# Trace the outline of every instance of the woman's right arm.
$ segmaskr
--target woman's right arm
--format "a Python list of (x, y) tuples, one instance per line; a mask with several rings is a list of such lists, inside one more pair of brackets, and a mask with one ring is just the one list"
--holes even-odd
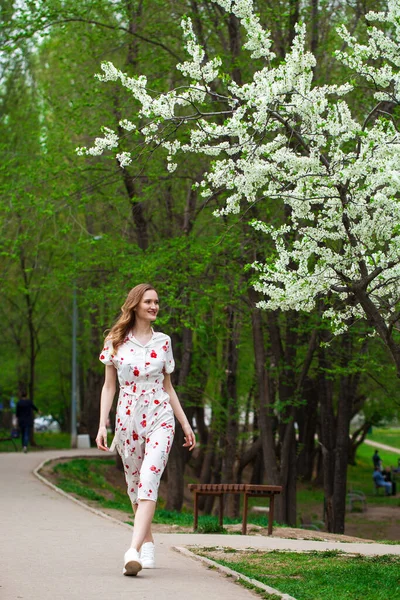
[(105, 368), (105, 381), (102, 389), (100, 407), (100, 418), (98, 434), (97, 433), (96, 442), (98, 449), (105, 451), (108, 451), (107, 440), (107, 428), (106, 426), (110, 411), (114, 398), (116, 390), (116, 368), (112, 365), (107, 365)]

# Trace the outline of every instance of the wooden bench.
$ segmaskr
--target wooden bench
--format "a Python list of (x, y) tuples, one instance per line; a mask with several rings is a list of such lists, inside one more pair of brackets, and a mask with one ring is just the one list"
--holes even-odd
[(198, 497), (201, 495), (213, 495), (219, 497), (219, 525), (223, 526), (223, 498), (224, 494), (244, 494), (242, 529), (242, 534), (245, 535), (247, 530), (248, 497), (269, 497), (268, 535), (272, 535), (272, 531), (274, 512), (274, 503), (275, 495), (282, 493), (282, 486), (266, 485), (238, 484), (189, 484), (188, 487), (190, 491), (194, 492), (194, 531), (198, 526)]

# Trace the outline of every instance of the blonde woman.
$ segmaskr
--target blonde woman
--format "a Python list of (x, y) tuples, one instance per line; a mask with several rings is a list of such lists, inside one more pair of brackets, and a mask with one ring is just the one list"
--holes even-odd
[[(101, 395), (100, 422), (96, 442), (99, 449), (105, 451), (117, 450), (123, 461), (128, 494), (132, 503), (135, 516), (131, 546), (125, 554), (123, 575), (136, 575), (143, 568), (154, 568), (154, 542), (151, 531), (151, 524), (154, 514), (161, 476), (166, 466), (174, 435), (175, 416), (183, 428), (185, 444), (192, 451), (196, 443), (195, 437), (172, 385), (170, 375), (175, 368), (170, 337), (160, 332), (155, 332), (152, 327), (159, 310), (158, 294), (150, 284), (139, 284), (130, 291), (124, 304), (119, 318), (108, 334), (99, 359), (105, 364), (105, 381)], [(115, 434), (112, 444), (108, 449), (106, 424), (116, 391), (117, 375), (120, 388), (116, 416)]]

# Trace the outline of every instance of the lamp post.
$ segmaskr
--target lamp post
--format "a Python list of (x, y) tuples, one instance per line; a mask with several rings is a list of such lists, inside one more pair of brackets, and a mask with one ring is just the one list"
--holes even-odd
[(71, 448), (77, 448), (77, 411), (78, 389), (78, 380), (77, 349), (77, 338), (78, 318), (77, 297), (76, 282), (74, 282), (73, 295), (72, 318), (72, 365), (71, 388)]
[[(78, 353), (77, 343), (78, 329), (78, 316), (77, 293), (76, 276), (75, 278), (73, 288), (72, 319), (72, 363), (71, 386), (71, 448), (77, 448), (77, 419), (79, 394), (78, 377), (78, 361), (77, 357)], [(103, 235), (98, 235), (94, 236), (91, 236), (94, 241), (98, 241), (102, 239)]]

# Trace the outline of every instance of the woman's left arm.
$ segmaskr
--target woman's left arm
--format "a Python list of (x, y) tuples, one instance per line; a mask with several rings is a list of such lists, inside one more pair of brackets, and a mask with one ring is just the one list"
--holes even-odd
[(196, 444), (195, 435), (182, 408), (181, 404), (175, 391), (172, 385), (171, 378), (169, 374), (164, 374), (164, 387), (169, 396), (171, 405), (173, 409), (175, 416), (180, 423), (182, 427), (184, 434), (185, 443), (182, 445), (185, 447), (189, 447), (189, 450), (193, 450)]

